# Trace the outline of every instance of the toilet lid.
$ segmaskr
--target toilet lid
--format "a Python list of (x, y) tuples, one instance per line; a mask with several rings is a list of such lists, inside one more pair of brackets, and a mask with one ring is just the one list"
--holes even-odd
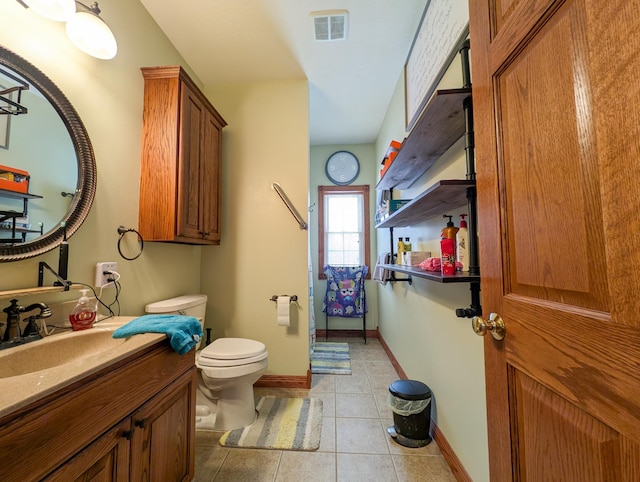
[(268, 355), (265, 345), (259, 341), (241, 338), (220, 338), (215, 340), (209, 345), (199, 352), (198, 363), (203, 366), (215, 366), (213, 367), (242, 365), (260, 361), (265, 359)]

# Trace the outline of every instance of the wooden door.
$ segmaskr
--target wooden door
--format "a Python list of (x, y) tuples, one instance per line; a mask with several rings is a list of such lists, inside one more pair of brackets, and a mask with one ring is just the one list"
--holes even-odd
[(145, 481), (186, 482), (193, 479), (195, 467), (195, 384), (196, 370), (195, 365), (190, 371), (184, 374), (167, 388), (152, 399), (133, 415), (134, 433), (132, 440), (131, 459), (131, 481)]
[(640, 279), (637, 275), (640, 249), (640, 0), (470, 0), (470, 24), (479, 216), (479, 237), (484, 319), (492, 312), (503, 317), (507, 336), (501, 341), (485, 336), (485, 350), (490, 464), (492, 480), (565, 481), (640, 481)]

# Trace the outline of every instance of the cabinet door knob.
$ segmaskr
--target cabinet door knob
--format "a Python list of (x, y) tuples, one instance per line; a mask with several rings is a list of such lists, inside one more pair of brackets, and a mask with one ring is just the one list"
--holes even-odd
[(127, 430), (122, 433), (122, 437), (130, 441), (133, 436), (134, 431), (132, 430)]
[(147, 424), (148, 420), (147, 418), (143, 418), (136, 421), (135, 422), (135, 426), (140, 428), (144, 428)]

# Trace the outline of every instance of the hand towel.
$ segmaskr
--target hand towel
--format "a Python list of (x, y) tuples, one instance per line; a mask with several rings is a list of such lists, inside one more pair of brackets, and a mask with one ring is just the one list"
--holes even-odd
[(390, 271), (381, 267), (380, 264), (389, 264), (390, 260), (390, 253), (386, 252), (379, 256), (373, 273), (372, 280), (380, 282), (382, 285), (386, 285), (389, 278), (390, 280), (391, 275)]
[(194, 347), (200, 340), (203, 334), (200, 322), (195, 317), (178, 315), (144, 315), (133, 320), (114, 331), (113, 338), (126, 338), (136, 334), (151, 333), (165, 333), (170, 340), (170, 343), (173, 349), (181, 355), (185, 354)]

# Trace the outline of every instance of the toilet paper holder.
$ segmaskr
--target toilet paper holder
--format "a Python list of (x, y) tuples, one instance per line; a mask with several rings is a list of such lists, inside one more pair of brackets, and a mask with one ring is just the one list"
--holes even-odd
[[(278, 297), (281, 296), (288, 296), (290, 295), (273, 295), (270, 299), (270, 301), (277, 302)], [(290, 298), (290, 302), (297, 302), (298, 298), (297, 295), (291, 295)]]

